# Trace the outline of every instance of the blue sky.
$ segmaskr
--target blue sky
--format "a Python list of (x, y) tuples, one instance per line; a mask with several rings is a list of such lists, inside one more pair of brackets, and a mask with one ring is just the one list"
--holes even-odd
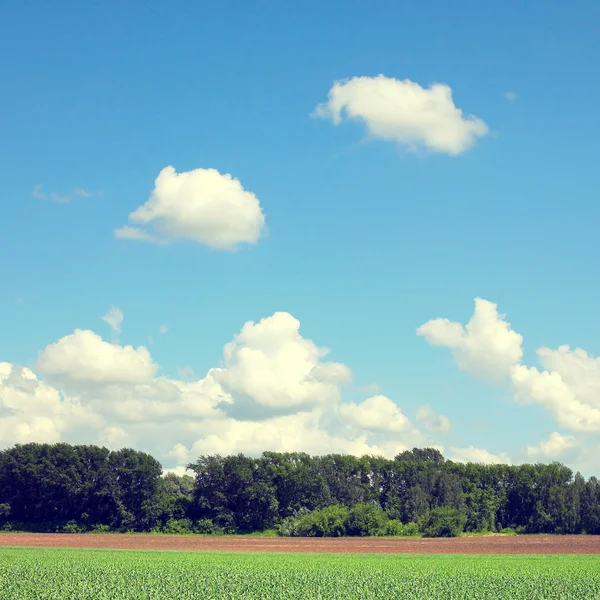
[[(3, 99), (0, 119), (3, 178), (0, 249), (4, 257), (0, 290), (0, 360), (6, 362), (0, 393), (0, 443), (65, 440), (134, 445), (154, 452), (169, 468), (183, 463), (196, 452), (289, 449), (280, 438), (313, 427), (315, 452), (378, 449), (392, 455), (396, 446), (437, 444), (451, 457), (492, 460), (477, 449), (512, 462), (559, 459), (590, 474), (599, 444), (600, 339), (596, 186), (600, 125), (597, 115), (600, 7), (591, 2), (476, 3), (306, 2), (300, 6), (271, 2), (178, 3), (176, 7), (152, 1), (143, 4), (43, 2), (14, 3), (4, 11), (5, 34), (0, 41)], [(230, 175), (257, 198), (266, 224), (256, 240), (223, 250), (172, 231), (167, 245), (120, 238), (113, 232), (133, 223), (127, 217), (148, 201), (160, 172), (169, 165), (180, 174), (206, 168)], [(480, 119), (488, 130), (455, 153), (426, 145), (447, 117), (416, 129), (416, 144), (405, 143), (393, 124), (418, 122), (392, 98), (390, 117), (374, 112), (349, 118), (347, 103), (341, 124), (314, 116), (315, 107), (328, 101), (335, 82), (363, 78), (352, 92), (359, 113), (370, 83), (381, 73), (393, 84), (409, 80), (426, 92), (435, 82), (451, 87), (453, 107)], [(258, 322), (280, 311), (300, 321), (300, 339), (332, 350), (323, 360), (347, 366), (353, 377), (332, 373), (309, 390), (303, 388), (302, 369), (312, 365), (306, 354), (266, 349), (262, 330), (237, 343), (229, 365), (222, 351), (248, 321)], [(439, 330), (417, 336), (418, 327), (437, 317), (467, 324), (477, 296), (495, 304), (522, 339), (523, 356), (504, 363), (497, 346), (503, 320), (492, 314), (480, 335), (448, 341)], [(226, 408), (203, 390), (203, 412), (193, 408), (193, 394), (176, 383), (187, 366), (186, 385), (203, 380), (211, 368), (223, 368), (218, 378)], [(131, 379), (122, 373), (127, 346), (148, 348), (154, 367)], [(54, 395), (82, 407), (86, 415), (66, 418), (63, 406), (39, 400)], [(437, 428), (416, 413), (426, 404), (451, 423)], [(101, 320), (113, 305), (124, 317), (118, 333)], [(152, 434), (168, 413), (171, 432), (159, 446)], [(481, 356), (504, 366), (491, 376), (481, 376)], [(515, 365), (538, 370), (528, 384), (514, 373)], [(71, 336), (76, 329), (94, 332), (106, 343)], [(165, 399), (155, 377), (179, 389)], [(535, 351), (542, 346), (557, 351), (540, 364)], [(252, 349), (262, 356), (260, 365), (243, 362)], [(151, 402), (167, 402), (163, 412), (143, 411)], [(39, 378), (35, 392), (29, 384), (25, 366)], [(410, 421), (404, 428), (389, 401)], [(260, 384), (263, 370), (276, 379)], [(283, 399), (268, 400), (267, 388)], [(136, 404), (136, 417), (123, 408)], [(371, 396), (388, 400), (363, 404)], [(381, 424), (397, 418), (395, 428)]]

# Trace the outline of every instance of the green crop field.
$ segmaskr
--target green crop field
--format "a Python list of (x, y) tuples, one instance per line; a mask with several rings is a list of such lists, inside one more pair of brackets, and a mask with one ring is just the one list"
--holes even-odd
[(0, 548), (0, 598), (13, 600), (46, 599), (66, 600), (173, 599), (286, 599), (412, 599), (551, 599), (600, 599), (600, 556), (590, 555), (487, 555), (355, 555), (215, 553), (193, 552)]

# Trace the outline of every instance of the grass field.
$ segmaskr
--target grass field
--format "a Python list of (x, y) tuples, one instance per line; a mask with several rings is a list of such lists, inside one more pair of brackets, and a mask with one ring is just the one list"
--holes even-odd
[(0, 548), (0, 597), (13, 600), (44, 599), (68, 600), (171, 599), (283, 599), (417, 599), (562, 599), (600, 599), (600, 555), (513, 556), (509, 555), (360, 555), (223, 553), (57, 549), (43, 548)]

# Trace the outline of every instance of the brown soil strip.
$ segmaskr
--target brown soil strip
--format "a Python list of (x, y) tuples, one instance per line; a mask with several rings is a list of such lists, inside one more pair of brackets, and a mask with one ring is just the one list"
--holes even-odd
[(483, 536), (447, 539), (318, 538), (269, 538), (226, 536), (213, 537), (205, 536), (163, 536), (123, 534), (50, 534), (0, 533), (0, 546), (84, 548), (161, 550), (185, 550), (208, 551), (351, 553), (428, 554), (600, 554), (600, 536)]

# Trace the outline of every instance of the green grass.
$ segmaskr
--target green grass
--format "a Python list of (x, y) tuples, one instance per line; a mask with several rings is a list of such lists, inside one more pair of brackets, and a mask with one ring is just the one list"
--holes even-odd
[(176, 552), (10, 548), (0, 548), (0, 598), (13, 600), (46, 599), (66, 600), (177, 599), (219, 600), (234, 599), (297, 600), (374, 599), (511, 599), (600, 599), (600, 555), (523, 555), (519, 556), (447, 555), (330, 555), (320, 554)]

